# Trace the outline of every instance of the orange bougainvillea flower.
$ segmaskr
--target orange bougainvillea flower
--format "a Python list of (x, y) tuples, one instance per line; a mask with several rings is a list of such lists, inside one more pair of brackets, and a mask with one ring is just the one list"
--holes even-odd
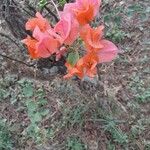
[(65, 78), (69, 78), (75, 75), (79, 77), (81, 79), (85, 77), (86, 76), (93, 78), (97, 73), (97, 69), (96, 66), (98, 61), (98, 57), (94, 54), (96, 53), (89, 53), (87, 54), (83, 57), (79, 59), (79, 60), (75, 66), (73, 66), (68, 63), (66, 63), (66, 67), (67, 67), (68, 74), (63, 77)]
[(33, 32), (33, 36), (38, 42), (37, 41), (36, 46), (37, 52), (41, 58), (45, 58), (49, 57), (53, 54), (57, 52), (57, 51), (60, 46), (60, 44), (58, 40), (54, 38), (46, 32), (44, 33), (43, 31), (42, 33), (38, 26), (36, 26)]
[(83, 77), (86, 76), (93, 78), (97, 73), (97, 68), (96, 67), (98, 60), (97, 54), (96, 56), (95, 53), (90, 53), (86, 54), (83, 58), (80, 59), (77, 66), (78, 66), (79, 69), (80, 67), (83, 68)]
[(75, 16), (78, 21), (80, 25), (84, 25), (88, 23), (93, 20), (93, 19), (96, 15), (99, 9), (99, 8), (101, 1), (99, 0), (76, 0), (76, 2), (74, 3), (70, 3), (65, 5), (64, 10), (64, 12), (68, 13), (68, 12), (72, 14), (74, 16)]
[(99, 27), (94, 29), (92, 28), (88, 25), (87, 25), (82, 28), (81, 29), (80, 35), (83, 40), (84, 40), (85, 44), (86, 47), (88, 52), (95, 52), (95, 53), (98, 57), (98, 63), (106, 62), (110, 62), (111, 61), (117, 56), (118, 52), (118, 48), (111, 42), (107, 40), (102, 39), (104, 26), (99, 26)]
[(21, 41), (25, 44), (26, 44), (27, 47), (29, 52), (30, 56), (35, 59), (37, 58), (41, 58), (40, 57), (37, 52), (36, 45), (38, 41), (34, 39), (29, 36), (25, 39)]
[(76, 18), (78, 21), (80, 25), (84, 25), (89, 23), (89, 22), (93, 20), (96, 15), (97, 11), (98, 12), (100, 4), (100, 0), (77, 0), (77, 5), (78, 7), (74, 9), (75, 14)]
[(88, 23), (93, 20), (94, 14), (94, 6), (92, 5), (90, 5), (86, 4), (88, 5), (84, 6), (83, 10), (76, 10), (75, 8), (74, 12), (75, 11), (76, 20), (77, 19), (80, 24), (80, 25), (84, 25)]
[(67, 62), (66, 61), (65, 65), (67, 68), (67, 72), (68, 72), (64, 77), (65, 79), (73, 77), (75, 75), (79, 76), (77, 77), (82, 77), (83, 75), (82, 76), (82, 71), (78, 70), (80, 69), (75, 66), (73, 66)]
[(87, 26), (82, 27), (80, 33), (80, 37), (84, 40), (86, 47), (88, 51), (98, 50), (104, 46), (101, 44), (101, 38), (102, 40), (104, 26), (102, 25), (97, 28), (91, 28), (90, 25), (85, 25)]
[(29, 19), (26, 24), (25, 26), (26, 30), (30, 30), (33, 31), (37, 25), (41, 31), (45, 31), (51, 28), (51, 27), (48, 21), (44, 18), (43, 17), (38, 11), (36, 14), (36, 17), (34, 18)]

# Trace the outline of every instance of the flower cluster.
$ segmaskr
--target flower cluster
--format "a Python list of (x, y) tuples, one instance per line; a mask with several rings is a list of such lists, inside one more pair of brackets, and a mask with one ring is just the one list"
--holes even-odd
[[(92, 21), (99, 11), (99, 9), (101, 2), (100, 0), (76, 0), (76, 2), (72, 3), (65, 4), (63, 11), (59, 12), (60, 20), (53, 28), (49, 23), (39, 12), (36, 13), (36, 17), (29, 19), (25, 26), (27, 31), (28, 30), (32, 31), (32, 37), (28, 36), (23, 42), (27, 46), (29, 53), (32, 58), (46, 58), (52, 55), (56, 55), (56, 60), (59, 60), (63, 55), (68, 54), (68, 58), (66, 60), (67, 74), (63, 77), (69, 78), (75, 75), (81, 79), (86, 76), (90, 77), (94, 77), (97, 73), (96, 65), (100, 63), (112, 61), (116, 57), (118, 50), (116, 46), (111, 42), (103, 38), (103, 32), (104, 26), (102, 25), (96, 28), (92, 28), (89, 24), (91, 20)], [(80, 56), (80, 51), (76, 48), (70, 50), (71, 45), (78, 39), (81, 39), (85, 46), (85, 51), (83, 56)]]

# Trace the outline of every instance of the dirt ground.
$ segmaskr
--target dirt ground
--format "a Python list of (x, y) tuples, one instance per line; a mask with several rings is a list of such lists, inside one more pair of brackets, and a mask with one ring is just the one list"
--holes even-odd
[[(98, 65), (98, 77), (91, 81), (88, 80), (82, 81), (76, 78), (64, 81), (63, 76), (66, 70), (62, 65), (64, 62), (63, 58), (60, 62), (55, 62), (50, 59), (36, 61), (30, 59), (25, 50), (21, 50), (19, 46), (0, 34), (0, 63), (0, 150), (7, 150), (11, 149), (16, 150), (150, 150), (150, 25), (150, 5), (149, 0), (104, 0), (99, 15), (94, 21), (93, 25), (105, 24), (105, 37), (115, 43), (121, 51), (116, 60), (110, 63), (102, 64)], [(1, 19), (0, 24), (0, 33), (2, 32), (11, 35), (6, 26), (5, 22)]]

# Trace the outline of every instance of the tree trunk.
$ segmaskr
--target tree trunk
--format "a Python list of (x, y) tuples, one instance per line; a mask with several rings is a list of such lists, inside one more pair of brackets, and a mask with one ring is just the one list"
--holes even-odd
[(28, 19), (29, 16), (34, 16), (35, 10), (35, 9), (31, 7), (27, 4), (26, 3), (27, 7), (26, 8), (22, 6), (23, 5), (19, 4), (20, 3), (13, 0), (0, 0), (1, 2), (1, 6), (0, 11), (2, 18), (6, 22), (7, 26), (11, 32), (14, 37), (19, 40), (24, 38), (28, 35), (26, 34), (30, 34), (30, 32), (26, 31), (25, 28), (25, 24)]

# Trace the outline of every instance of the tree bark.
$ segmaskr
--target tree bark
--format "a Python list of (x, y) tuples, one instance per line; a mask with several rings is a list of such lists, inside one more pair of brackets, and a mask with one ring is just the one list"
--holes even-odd
[(4, 19), (9, 29), (14, 37), (19, 40), (24, 38), (28, 35), (30, 35), (30, 32), (25, 30), (25, 24), (28, 19), (29, 16), (34, 16), (35, 11), (34, 8), (28, 6), (25, 8), (24, 9), (22, 5), (17, 2), (13, 0), (0, 0), (2, 1), (1, 4), (1, 14), (3, 21)]

